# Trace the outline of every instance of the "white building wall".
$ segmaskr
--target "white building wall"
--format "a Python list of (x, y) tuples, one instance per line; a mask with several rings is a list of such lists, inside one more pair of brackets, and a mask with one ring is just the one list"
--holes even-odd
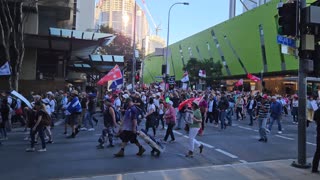
[(94, 28), (95, 10), (95, 0), (78, 0), (77, 3), (77, 15), (76, 26), (76, 30), (85, 31), (89, 30), (93, 30)]

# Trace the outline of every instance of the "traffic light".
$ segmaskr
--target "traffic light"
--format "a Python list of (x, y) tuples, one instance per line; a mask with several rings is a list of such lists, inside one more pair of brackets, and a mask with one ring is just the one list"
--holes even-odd
[(140, 71), (142, 67), (142, 61), (140, 60), (136, 60), (136, 71)]
[(132, 69), (132, 61), (130, 60), (128, 60), (124, 62), (125, 69), (126, 71), (130, 71), (131, 73)]
[(296, 23), (297, 17), (296, 2), (292, 3), (286, 3), (282, 5), (282, 6), (278, 8), (278, 16), (279, 14), (278, 22), (279, 26), (278, 33), (281, 35), (292, 36), (296, 36)]
[(141, 81), (140, 80), (140, 73), (138, 73), (140, 72), (136, 73), (135, 80), (137, 82)]

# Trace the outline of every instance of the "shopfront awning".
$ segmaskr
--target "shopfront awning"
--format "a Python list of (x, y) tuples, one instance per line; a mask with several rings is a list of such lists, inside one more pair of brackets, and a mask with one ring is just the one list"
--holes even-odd
[(69, 63), (68, 68), (76, 72), (83, 72), (92, 73), (96, 72), (101, 73), (106, 73), (112, 69), (115, 65), (117, 65), (121, 68), (124, 64), (124, 56), (114, 55), (89, 55), (89, 59), (82, 59), (78, 57), (77, 60), (71, 61)]
[(87, 56), (93, 52), (98, 46), (106, 46), (110, 44), (116, 36), (112, 34), (104, 33), (87, 32), (81, 31), (53, 28), (49, 28), (49, 35), (25, 34), (25, 47), (30, 48), (34, 48), (45, 49), (65, 51), (70, 51), (74, 52), (74, 56), (77, 56), (77, 53), (82, 54), (81, 57), (85, 52), (86, 56)]

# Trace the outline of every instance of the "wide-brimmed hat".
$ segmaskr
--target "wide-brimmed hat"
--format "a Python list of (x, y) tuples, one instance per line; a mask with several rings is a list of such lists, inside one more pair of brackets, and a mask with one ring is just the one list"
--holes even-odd
[(198, 106), (199, 106), (200, 101), (198, 100), (194, 100), (192, 103)]
[(265, 94), (261, 97), (264, 99), (268, 99), (268, 96), (269, 95)]
[(71, 94), (73, 94), (77, 96), (79, 95), (78, 91), (77, 90), (73, 90), (72, 89)]

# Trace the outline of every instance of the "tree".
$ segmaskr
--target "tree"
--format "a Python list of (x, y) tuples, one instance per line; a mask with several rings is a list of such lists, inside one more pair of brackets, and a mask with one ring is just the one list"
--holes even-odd
[(22, 61), (24, 56), (24, 30), (23, 21), (25, 20), (25, 16), (23, 14), (23, 4), (26, 2), (20, 1), (16, 1), (0, 0), (0, 37), (1, 43), (0, 52), (0, 66), (7, 62), (9, 62), (11, 69), (11, 76), (8, 77), (9, 88), (17, 90), (18, 88), (18, 81), (21, 70)]
[(54, 0), (56, 1), (48, 0), (0, 0), (0, 67), (7, 62), (9, 62), (11, 70), (11, 75), (7, 78), (10, 90), (18, 90), (18, 85), (20, 77), (21, 69), (24, 57), (25, 50), (24, 43), (24, 25), (28, 17), (29, 13), (33, 12), (37, 14), (37, 3), (47, 4), (52, 5), (59, 5), (64, 4), (65, 6), (67, 2), (64, 0)]
[(107, 47), (102, 47), (102, 51), (106, 53), (107, 54), (116, 55), (120, 55), (124, 56), (126, 60), (128, 60), (132, 58), (133, 54), (132, 40), (128, 37), (121, 33), (118, 33), (108, 26), (101, 26), (100, 28), (100, 32), (105, 33), (115, 34), (116, 36), (116, 37), (111, 44)]
[(222, 75), (222, 63), (221, 65), (220, 61), (216, 62), (214, 62), (212, 58), (208, 59), (204, 59), (203, 61), (199, 61), (195, 58), (191, 58), (188, 62), (184, 70), (187, 70), (189, 75), (190, 82), (198, 82), (198, 81), (200, 78), (198, 74), (200, 69), (206, 71), (206, 78), (201, 78), (204, 79), (205, 80), (207, 85), (213, 84), (213, 81), (219, 79)]

